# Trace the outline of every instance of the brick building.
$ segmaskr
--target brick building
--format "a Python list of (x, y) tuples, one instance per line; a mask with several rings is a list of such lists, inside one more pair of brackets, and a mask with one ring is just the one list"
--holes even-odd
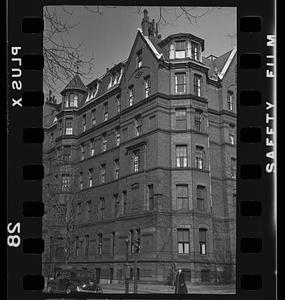
[(44, 122), (45, 138), (43, 154), (46, 175), (43, 186), (43, 198), (46, 205), (43, 227), (46, 250), (43, 256), (43, 275), (65, 262), (94, 271), (104, 281), (120, 281), (124, 279), (127, 245), (130, 265), (134, 260), (135, 243), (139, 238), (138, 273), (139, 280), (171, 282), (174, 270), (180, 267), (185, 270), (186, 280), (193, 282), (223, 282), (235, 280), (236, 158), (236, 48), (220, 56), (202, 57), (205, 45), (204, 40), (189, 33), (178, 33), (161, 39), (154, 21), (150, 22), (145, 10), (141, 29), (137, 29), (137, 34), (127, 60), (119, 63), (107, 71), (101, 78), (97, 78), (85, 86), (77, 74), (61, 93), (63, 100), (59, 103), (49, 94), (44, 109)]

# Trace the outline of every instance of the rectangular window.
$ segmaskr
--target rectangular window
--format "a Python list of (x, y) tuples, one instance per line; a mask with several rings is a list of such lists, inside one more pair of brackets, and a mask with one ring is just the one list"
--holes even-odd
[(175, 58), (180, 59), (185, 58), (186, 56), (186, 41), (184, 40), (178, 40), (180, 41), (175, 41)]
[(189, 207), (188, 202), (189, 202), (188, 195), (188, 185), (176, 185), (176, 193), (177, 205), (177, 209), (181, 209), (188, 210)]
[(189, 229), (185, 228), (179, 229), (181, 228), (177, 229), (177, 234), (178, 252), (180, 254), (189, 254), (190, 252), (189, 232)]
[(115, 254), (115, 246), (116, 241), (115, 237), (116, 239), (115, 232), (112, 232), (112, 242), (111, 255), (114, 256)]
[(176, 148), (176, 167), (181, 168), (186, 168), (187, 166), (187, 145), (177, 145)]
[(135, 136), (140, 136), (142, 133), (142, 121), (141, 116), (137, 116), (135, 119)]
[(200, 250), (200, 254), (204, 255), (207, 254), (207, 245), (206, 241), (207, 229), (201, 228), (199, 230), (199, 240)]
[(195, 110), (194, 123), (194, 129), (200, 132), (204, 131), (202, 129), (202, 111), (198, 110)]
[(203, 211), (205, 210), (205, 205), (206, 191), (206, 187), (204, 186), (198, 185), (197, 188), (197, 206), (198, 210)]
[(64, 146), (63, 149), (63, 159), (66, 163), (67, 162), (71, 160), (71, 146)]
[(103, 219), (104, 219), (105, 202), (105, 198), (104, 197), (100, 197), (100, 218)]
[(146, 77), (144, 80), (145, 94), (145, 98), (149, 97), (150, 95), (151, 83), (150, 76)]
[(79, 254), (79, 238), (77, 235), (75, 238), (75, 253), (74, 253), (77, 258)]
[(120, 129), (118, 126), (115, 130), (116, 145), (117, 146), (121, 145), (120, 144)]
[(106, 134), (103, 134), (102, 139), (102, 150), (104, 153), (107, 149), (107, 143)]
[(83, 172), (80, 172), (79, 177), (79, 184), (81, 191), (84, 187), (83, 178)]
[(70, 188), (70, 175), (68, 174), (62, 174), (62, 191), (68, 191)]
[(91, 157), (95, 155), (95, 141), (93, 138), (90, 142), (90, 146), (89, 144), (90, 150), (90, 155)]
[(83, 132), (85, 132), (87, 128), (86, 121), (86, 115), (83, 115), (82, 118), (82, 128)]
[(137, 68), (143, 67), (142, 66), (142, 50), (139, 50), (137, 53)]
[(195, 43), (196, 42), (191, 42), (191, 56), (193, 60), (199, 61), (200, 59), (200, 55), (199, 44)]
[(175, 76), (175, 92), (181, 94), (181, 93), (185, 93), (186, 91), (186, 74), (184, 73), (176, 73)]
[(134, 230), (130, 230), (130, 234), (129, 232), (130, 236), (130, 239), (131, 253), (134, 253), (135, 239), (135, 234)]
[(100, 256), (102, 255), (103, 243), (103, 235), (104, 234), (100, 233), (98, 235), (98, 250), (97, 254)]
[(233, 111), (233, 92), (229, 91), (228, 90), (227, 97), (227, 106), (228, 110)]
[(108, 102), (104, 103), (103, 108), (103, 112), (104, 116), (102, 117), (104, 117), (104, 121), (107, 121), (108, 119), (108, 103), (106, 103)]
[(114, 162), (114, 178), (115, 180), (119, 179), (119, 161), (117, 158)]
[(121, 110), (121, 101), (120, 96), (118, 96), (116, 97), (116, 101), (117, 113), (119, 114)]
[(119, 194), (115, 194), (113, 195), (114, 207), (114, 216), (115, 218), (119, 216), (120, 212), (120, 201), (118, 195)]
[(233, 124), (229, 124), (229, 141), (231, 145), (235, 145), (235, 125)]
[(61, 136), (63, 131), (62, 124), (62, 119), (60, 119), (58, 123), (59, 135), (60, 136)]
[(135, 87), (131, 86), (128, 88), (129, 94), (129, 106), (132, 106), (134, 101), (134, 88)]
[(96, 124), (96, 109), (95, 109), (91, 111), (91, 120), (92, 126), (95, 126)]
[(187, 127), (187, 121), (186, 112), (186, 108), (176, 108), (175, 111), (175, 115), (176, 119), (175, 128), (181, 130), (185, 130)]
[(153, 210), (154, 208), (154, 188), (153, 184), (151, 184), (147, 186), (147, 192), (148, 208), (149, 210)]
[(231, 158), (231, 178), (235, 179), (236, 177), (236, 160), (235, 158)]
[(122, 194), (122, 214), (125, 215), (127, 211), (127, 191), (123, 191)]
[(89, 187), (92, 187), (93, 185), (93, 168), (92, 168), (88, 170), (88, 181)]
[(140, 157), (140, 152), (141, 151), (137, 150), (133, 152), (133, 168), (134, 172), (138, 172), (140, 169), (140, 162), (141, 164)]
[(85, 235), (85, 240), (84, 245), (85, 243), (84, 255), (87, 256), (89, 255), (89, 235)]
[(84, 160), (85, 156), (84, 146), (82, 143), (80, 146), (80, 156), (81, 160)]
[(65, 134), (68, 135), (72, 135), (73, 133), (73, 125), (72, 127), (73, 120), (69, 118), (70, 119), (66, 119), (65, 122)]
[(201, 91), (202, 81), (202, 77), (200, 75), (194, 74), (194, 94), (197, 96), (201, 97)]
[(196, 146), (196, 168), (202, 170), (204, 169), (204, 147), (200, 146)]
[(86, 221), (89, 221), (90, 220), (91, 212), (91, 201), (90, 200), (86, 202), (86, 214), (85, 212)]
[(102, 164), (100, 168), (101, 174), (101, 183), (105, 183), (106, 177), (106, 164)]

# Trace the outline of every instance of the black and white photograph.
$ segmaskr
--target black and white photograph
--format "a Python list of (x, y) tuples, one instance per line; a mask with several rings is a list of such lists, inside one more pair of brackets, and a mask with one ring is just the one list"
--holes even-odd
[(42, 155), (45, 174), (42, 186), (42, 197), (45, 209), (42, 224), (42, 237), (46, 243), (42, 256), (42, 274), (45, 280), (45, 293), (73, 293), (80, 292), (128, 294), (236, 294), (236, 236), (237, 88), (237, 9), (233, 7), (189, 7), (93, 6), (44, 6), (43, 11), (44, 24), (43, 41), (44, 68), (43, 73), (43, 90), (45, 97), (43, 112), (44, 141)]

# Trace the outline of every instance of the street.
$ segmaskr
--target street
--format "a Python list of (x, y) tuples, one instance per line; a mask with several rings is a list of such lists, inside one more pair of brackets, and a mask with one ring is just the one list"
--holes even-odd
[[(209, 285), (187, 284), (188, 294), (235, 294), (235, 284), (229, 285)], [(174, 294), (174, 286), (161, 285), (155, 284), (146, 284), (142, 283), (138, 285), (138, 293), (143, 294), (154, 294), (161, 293), (170, 294)], [(117, 283), (115, 284), (99, 284), (102, 286), (104, 293), (117, 294), (124, 294), (125, 292), (124, 287), (124, 283)], [(129, 294), (133, 294), (134, 286), (133, 288), (133, 283), (129, 283)], [(103, 295), (102, 299), (105, 299)], [(64, 300), (63, 298), (58, 300)], [(88, 300), (90, 299), (85, 299)]]
[[(229, 285), (209, 285), (187, 284), (188, 293), (191, 294), (235, 294), (235, 284)], [(163, 285), (153, 284), (138, 283), (138, 293), (142, 293), (146, 294), (150, 293), (159, 293), (174, 294), (174, 286)], [(124, 283), (117, 283), (115, 284), (99, 284), (102, 286), (104, 293), (125, 293), (124, 287)], [(133, 283), (129, 283), (129, 290), (132, 294), (134, 289)]]

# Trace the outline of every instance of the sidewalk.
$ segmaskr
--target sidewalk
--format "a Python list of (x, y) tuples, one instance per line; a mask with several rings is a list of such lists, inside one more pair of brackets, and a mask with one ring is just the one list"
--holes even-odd
[[(188, 294), (235, 294), (235, 284), (229, 285), (207, 285), (187, 284)], [(174, 286), (171, 286), (154, 284), (138, 283), (138, 293), (146, 293), (144, 294), (153, 293), (159, 293), (174, 294)], [(108, 284), (101, 284), (104, 293), (125, 293), (125, 288), (124, 283)], [(132, 294), (134, 289), (133, 283), (129, 283), (129, 293)]]

